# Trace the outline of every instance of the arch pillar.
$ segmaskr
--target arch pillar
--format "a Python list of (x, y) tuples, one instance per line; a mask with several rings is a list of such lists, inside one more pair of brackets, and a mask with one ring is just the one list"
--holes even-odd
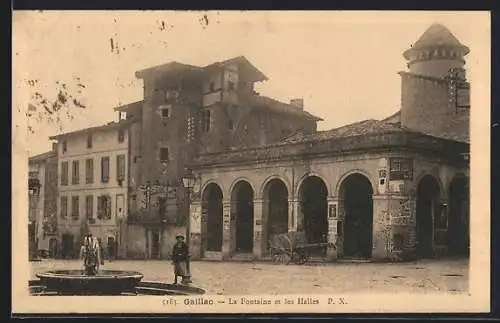
[(298, 223), (303, 223), (303, 216), (300, 212), (300, 205), (299, 200), (297, 196), (294, 196), (294, 197), (288, 200), (288, 232), (295, 232), (297, 231)]
[(253, 237), (253, 257), (257, 260), (262, 258), (262, 255), (265, 251), (265, 242), (262, 235), (263, 231), (263, 225), (264, 227), (263, 220), (263, 209), (265, 204), (263, 199), (257, 198), (253, 200), (254, 210), (254, 217), (253, 222), (254, 229), (253, 227), (254, 232)]
[(193, 236), (200, 236), (202, 239), (193, 239), (189, 247), (192, 260), (197, 260), (202, 258), (202, 247), (203, 249), (202, 243), (203, 239), (202, 220), (203, 214), (202, 209), (202, 205), (201, 201), (197, 200), (198, 201), (192, 201), (190, 207), (190, 214), (189, 218), (190, 224), (190, 234)]
[(236, 212), (234, 207), (232, 205), (231, 200), (227, 199), (223, 199), (223, 230), (222, 253), (222, 259), (226, 260), (230, 259), (231, 255), (234, 250), (234, 242), (235, 240), (233, 236), (235, 232), (234, 223), (234, 218), (232, 212)]
[(338, 211), (338, 207), (339, 201), (338, 197), (333, 197), (329, 196), (327, 199), (328, 211), (328, 235), (327, 239), (329, 243), (333, 244), (333, 246), (327, 246), (327, 259), (330, 261), (336, 261), (338, 258), (338, 249), (337, 245), (339, 241), (339, 235), (342, 231), (342, 227), (343, 223), (339, 217)]

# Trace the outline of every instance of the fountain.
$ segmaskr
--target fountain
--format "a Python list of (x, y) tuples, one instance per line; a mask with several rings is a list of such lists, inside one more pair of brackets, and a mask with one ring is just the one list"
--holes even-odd
[(39, 279), (29, 281), (29, 290), (31, 295), (38, 296), (121, 296), (146, 295), (180, 295), (205, 294), (203, 289), (187, 285), (177, 285), (158, 282), (146, 281), (142, 281), (143, 276), (140, 272), (126, 271), (100, 270), (94, 275), (87, 275), (84, 270), (54, 270), (36, 274)]
[(133, 271), (101, 270), (99, 266), (102, 262), (98, 241), (89, 234), (85, 237), (85, 241), (80, 253), (80, 258), (83, 260), (84, 270), (54, 270), (36, 274), (38, 280), (33, 280), (29, 281), (29, 286), (30, 294), (39, 296), (62, 295), (67, 296), (71, 295), (102, 296), (157, 295), (179, 295), (204, 294), (204, 290), (193, 286), (168, 284), (159, 282), (143, 282), (141, 273)]

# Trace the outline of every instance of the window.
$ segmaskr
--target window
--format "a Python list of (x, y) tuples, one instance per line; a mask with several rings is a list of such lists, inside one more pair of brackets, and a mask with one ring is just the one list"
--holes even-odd
[(108, 195), (102, 195), (104, 196), (99, 196), (97, 202), (98, 202), (97, 209), (97, 217), (102, 220), (107, 220), (111, 219), (111, 197)]
[(203, 113), (203, 128), (205, 132), (209, 132), (210, 131), (211, 121), (211, 111), (209, 110), (205, 110)]
[(235, 90), (236, 87), (234, 82), (230, 81), (228, 81), (228, 90), (231, 91)]
[(69, 168), (67, 160), (66, 162), (61, 162), (61, 185), (64, 186), (68, 185), (68, 176)]
[(160, 157), (159, 157), (161, 162), (168, 162), (169, 158), (169, 152), (168, 148), (164, 147), (161, 147), (160, 150)]
[(125, 178), (125, 155), (118, 155), (116, 160), (117, 168), (117, 180), (119, 181), (123, 181)]
[(62, 219), (66, 219), (67, 218), (68, 208), (68, 200), (66, 196), (61, 196), (60, 199), (60, 216)]
[(209, 91), (211, 92), (215, 91), (215, 82), (213, 81), (211, 81), (209, 85)]
[(72, 211), (72, 218), (74, 219), (78, 219), (79, 217), (79, 197), (77, 196), (73, 196), (72, 199), (72, 205), (71, 203)]
[(31, 196), (39, 196), (40, 192), (40, 189), (41, 185), (39, 180), (35, 178), (29, 178), (28, 182), (29, 190)]
[(93, 219), (93, 202), (94, 200), (92, 195), (88, 195), (87, 197), (86, 195), (86, 216), (88, 220)]
[(123, 143), (124, 141), (125, 133), (124, 129), (119, 129), (118, 134), (118, 141), (119, 143)]
[(76, 160), (72, 162), (72, 185), (79, 184), (79, 162), (80, 161)]
[(169, 106), (160, 106), (160, 111), (162, 119), (163, 118), (169, 118), (170, 116), (170, 110)]
[(63, 140), (62, 145), (62, 151), (63, 153), (67, 152), (67, 141), (65, 140)]
[(102, 157), (101, 160), (101, 182), (104, 183), (108, 183), (109, 181), (109, 165), (110, 161), (109, 157)]
[(228, 129), (230, 130), (234, 130), (234, 125), (232, 120), (230, 118), (228, 121)]
[(87, 159), (86, 162), (86, 183), (89, 184), (93, 183), (94, 174), (93, 159)]
[(87, 137), (87, 147), (88, 149), (92, 148), (92, 134), (89, 134)]

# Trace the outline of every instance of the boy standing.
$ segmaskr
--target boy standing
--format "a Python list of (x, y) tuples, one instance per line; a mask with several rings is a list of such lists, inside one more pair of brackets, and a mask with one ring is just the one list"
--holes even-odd
[(173, 248), (172, 253), (172, 259), (174, 267), (174, 275), (175, 277), (174, 284), (178, 284), (178, 276), (182, 277), (181, 284), (187, 284), (191, 283), (190, 275), (187, 269), (187, 262), (189, 257), (189, 253), (188, 246), (184, 241), (184, 236), (178, 235), (176, 238), (176, 243)]

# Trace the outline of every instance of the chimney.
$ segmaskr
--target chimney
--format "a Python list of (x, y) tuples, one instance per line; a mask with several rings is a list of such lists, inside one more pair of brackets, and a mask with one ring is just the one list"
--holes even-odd
[(291, 99), (290, 101), (290, 105), (294, 106), (298, 108), (303, 109), (304, 107), (304, 99), (300, 98), (294, 98), (296, 99)]

